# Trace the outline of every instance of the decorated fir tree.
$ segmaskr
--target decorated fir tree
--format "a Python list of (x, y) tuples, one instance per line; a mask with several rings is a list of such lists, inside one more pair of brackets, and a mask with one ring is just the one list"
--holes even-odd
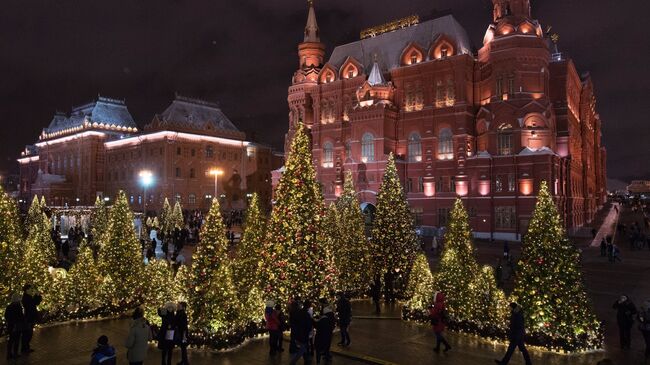
[(3, 311), (6, 306), (7, 302), (11, 294), (20, 292), (19, 267), (20, 269), (23, 253), (23, 244), (21, 241), (22, 232), (20, 226), (20, 220), (17, 208), (14, 200), (7, 195), (1, 185), (0, 188), (0, 306)]
[(544, 338), (542, 345), (550, 347), (559, 347), (569, 351), (600, 348), (603, 340), (600, 325), (586, 292), (581, 271), (580, 255), (577, 249), (567, 238), (561, 219), (546, 182), (541, 181), (536, 206), (526, 234), (523, 240), (522, 255), (518, 267), (513, 295), (518, 302), (523, 307), (529, 332), (540, 335)]
[(174, 206), (172, 212), (170, 228), (172, 232), (175, 229), (182, 229), (184, 226), (184, 221), (182, 209), (180, 202), (177, 201)]
[(208, 332), (224, 334), (233, 330), (240, 326), (240, 312), (241, 306), (232, 277), (231, 261), (228, 255), (228, 241), (225, 234), (226, 230), (220, 210), (218, 199), (214, 198), (205, 222), (202, 227), (201, 239), (193, 256), (190, 279), (189, 310), (193, 325)]
[(104, 235), (108, 229), (109, 215), (108, 210), (103, 199), (98, 196), (95, 202), (94, 209), (91, 215), (91, 231), (93, 238), (94, 243), (102, 244), (104, 240)]
[(67, 281), (64, 302), (64, 307), (69, 313), (83, 316), (87, 313), (99, 307), (103, 303), (100, 303), (99, 292), (102, 282), (102, 278), (91, 248), (84, 241), (80, 246), (76, 261), (70, 269), (67, 276)]
[[(343, 235), (339, 230), (340, 228), (340, 216), (337, 207), (335, 203), (330, 203), (327, 207), (322, 223), (323, 229), (323, 242), (327, 249), (333, 254), (340, 254), (340, 252), (334, 252), (340, 245), (340, 241)], [(334, 258), (334, 263), (338, 274), (338, 270), (340, 263), (338, 258)]]
[(384, 280), (387, 287), (387, 292), (390, 296), (394, 295), (391, 282), (403, 284), (394, 288), (398, 293), (403, 290), (414, 261), (420, 248), (415, 231), (413, 219), (397, 171), (395, 159), (392, 152), (389, 156), (377, 198), (377, 206), (372, 234), (373, 254), (373, 264), (374, 274)]
[(44, 205), (43, 207), (40, 200), (36, 194), (33, 198), (25, 220), (25, 229), (27, 230), (31, 227), (41, 221)]
[(175, 277), (172, 268), (166, 260), (154, 260), (145, 265), (143, 281), (142, 280), (143, 305), (146, 318), (149, 322), (161, 326), (161, 319), (157, 312), (158, 308), (162, 307), (165, 303), (178, 301), (180, 297), (174, 282)]
[(423, 252), (420, 252), (417, 256), (410, 274), (406, 291), (406, 295), (409, 299), (405, 302), (405, 310), (412, 312), (423, 312), (427, 310), (429, 305), (433, 303), (435, 291), (435, 279), (430, 269), (428, 260)]
[(260, 202), (257, 194), (254, 194), (251, 200), (247, 211), (245, 227), (242, 239), (238, 247), (233, 273), (234, 275), (234, 282), (237, 287), (238, 295), (243, 305), (243, 315), (252, 321), (258, 319), (262, 313), (264, 304), (261, 292), (262, 253), (265, 237), (266, 219), (260, 208)]
[(43, 293), (44, 297), (44, 307), (51, 303), (48, 297), (48, 292), (51, 288), (52, 278), (48, 268), (56, 263), (56, 253), (54, 244), (51, 234), (51, 222), (42, 210), (43, 205), (35, 198), (29, 211), (28, 221), (30, 222), (27, 237), (25, 241), (24, 252), (20, 270), (20, 278), (23, 284), (31, 284)]
[(461, 200), (457, 199), (451, 212), (444, 238), (445, 243), (437, 274), (437, 289), (445, 293), (447, 309), (451, 318), (457, 323), (464, 323), (463, 329), (473, 331), (484, 331), (490, 328), (504, 328), (506, 319), (504, 315), (507, 304), (503, 292), (497, 288), (493, 273), (489, 268), (485, 269), (481, 268), (477, 262), (472, 241), (472, 235), (467, 212)]
[(335, 290), (335, 269), (329, 252), (322, 236), (322, 220), (324, 216), (323, 199), (312, 161), (311, 146), (310, 140), (306, 127), (301, 124), (293, 138), (283, 174), (275, 191), (275, 204), (272, 211), (264, 253), (265, 257), (264, 288), (266, 297), (284, 303), (291, 297), (298, 296), (302, 298), (316, 299), (332, 295)]
[(346, 171), (343, 193), (336, 202), (336, 210), (338, 215), (337, 239), (333, 248), (333, 255), (339, 275), (339, 284), (340, 290), (356, 295), (361, 295), (366, 292), (373, 278), (371, 268), (372, 262), (371, 245), (365, 234), (365, 222), (356, 193), (354, 186), (352, 172)]
[(167, 198), (165, 198), (163, 204), (160, 214), (159, 218), (160, 230), (163, 235), (167, 234), (173, 230), (173, 221), (172, 219), (173, 215), (173, 211), (171, 206)]
[(132, 303), (138, 299), (136, 296), (139, 284), (142, 280), (143, 262), (142, 249), (136, 235), (134, 224), (134, 216), (130, 209), (125, 193), (120, 191), (110, 211), (108, 228), (105, 235), (105, 241), (100, 249), (99, 259), (100, 269), (104, 278), (111, 277), (109, 281), (104, 284), (113, 286), (104, 288), (104, 295), (114, 296), (112, 302), (118, 305), (123, 305)]

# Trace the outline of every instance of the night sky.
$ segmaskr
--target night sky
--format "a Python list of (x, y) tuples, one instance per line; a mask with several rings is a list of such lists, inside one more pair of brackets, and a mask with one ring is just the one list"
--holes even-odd
[[(68, 113), (72, 106), (91, 101), (97, 94), (123, 99), (140, 126), (150, 122), (154, 114), (162, 112), (173, 98), (174, 92), (218, 102), (231, 120), (251, 138), (281, 148), (287, 125), (287, 87), (298, 64), (296, 46), (301, 40), (307, 11), (306, 1), (298, 0), (174, 0), (68, 0), (62, 1), (4, 0), (0, 17), (0, 114), (2, 126), (0, 134), (0, 168), (16, 169), (15, 159), (25, 144), (33, 143), (57, 110)], [(560, 49), (572, 57), (580, 72), (590, 71), (595, 84), (599, 111), (604, 122), (603, 134), (608, 153), (608, 176), (615, 178), (650, 177), (650, 99), (650, 45), (647, 18), (650, 11), (650, 0), (533, 0), (533, 15), (560, 35)], [(357, 40), (360, 29), (412, 14), (425, 16), (433, 11), (450, 9), (467, 30), (475, 46), (479, 47), (491, 18), (491, 0), (392, 0), (315, 0), (322, 41), (328, 46), (328, 56), (335, 45)]]

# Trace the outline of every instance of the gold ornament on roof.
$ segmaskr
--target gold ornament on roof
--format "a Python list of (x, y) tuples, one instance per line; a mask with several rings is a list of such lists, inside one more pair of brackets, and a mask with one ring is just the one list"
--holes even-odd
[(374, 37), (384, 33), (390, 32), (415, 25), (419, 23), (419, 15), (414, 15), (403, 18), (377, 26), (365, 29), (360, 32), (360, 39), (364, 39)]

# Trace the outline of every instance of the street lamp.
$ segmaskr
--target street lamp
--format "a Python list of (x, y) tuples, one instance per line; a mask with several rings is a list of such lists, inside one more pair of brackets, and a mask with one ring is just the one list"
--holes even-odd
[(143, 186), (143, 192), (144, 198), (142, 202), (143, 215), (146, 217), (146, 211), (147, 193), (147, 189), (153, 182), (153, 174), (151, 171), (147, 170), (143, 170), (138, 173), (140, 174), (139, 175), (140, 181)]
[(209, 170), (209, 174), (212, 175), (214, 175), (214, 198), (217, 199), (218, 197), (218, 176), (223, 174), (223, 170), (217, 169), (216, 168), (214, 169)]

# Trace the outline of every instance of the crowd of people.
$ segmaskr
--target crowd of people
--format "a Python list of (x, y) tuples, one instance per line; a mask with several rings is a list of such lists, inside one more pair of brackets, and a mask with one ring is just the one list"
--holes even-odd
[(38, 291), (27, 283), (23, 288), (23, 294), (14, 294), (11, 299), (11, 303), (5, 308), (5, 321), (7, 328), (8, 335), (7, 348), (7, 359), (11, 360), (20, 357), (21, 355), (27, 355), (34, 351), (31, 347), (31, 341), (33, 336), (34, 328), (39, 318), (38, 305), (42, 302), (42, 297)]

